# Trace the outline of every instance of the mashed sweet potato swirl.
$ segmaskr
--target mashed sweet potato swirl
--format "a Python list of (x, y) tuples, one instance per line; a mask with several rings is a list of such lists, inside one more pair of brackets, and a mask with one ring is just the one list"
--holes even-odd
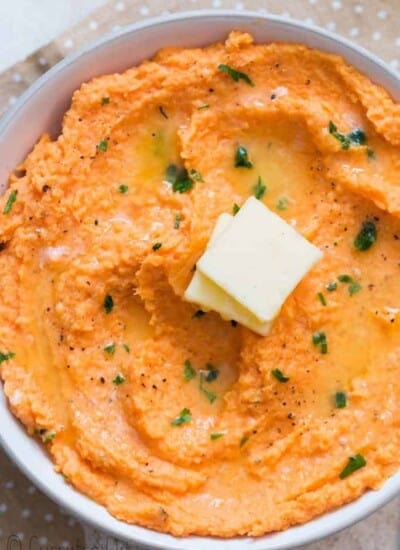
[[(388, 95), (339, 58), (298, 45), (280, 44), (255, 45), (248, 34), (234, 31), (225, 42), (202, 49), (167, 49), (127, 72), (96, 78), (76, 91), (57, 140), (44, 135), (10, 180), (10, 188), (0, 200), (0, 266), (2, 297), (0, 304), (0, 372), (11, 408), (31, 433), (44, 441), (57, 468), (76, 488), (107, 507), (119, 519), (179, 535), (260, 535), (301, 523), (376, 488), (399, 468), (400, 337), (400, 108)], [(287, 300), (269, 335), (263, 338), (181, 300), (219, 215), (242, 203), (253, 193), (323, 251), (325, 255)], [(374, 227), (375, 237), (367, 248), (353, 244), (367, 221)], [(350, 458), (360, 454), (367, 464), (344, 478), (339, 477)], [(238, 146), (245, 148), (252, 166), (234, 166)], [(279, 368), (285, 380), (272, 373)]]

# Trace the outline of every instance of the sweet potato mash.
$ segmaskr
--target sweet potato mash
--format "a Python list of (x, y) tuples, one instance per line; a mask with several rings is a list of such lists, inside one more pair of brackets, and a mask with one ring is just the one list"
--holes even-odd
[[(96, 78), (76, 91), (57, 140), (44, 136), (13, 175), (0, 205), (0, 352), (0, 370), (11, 409), (33, 435), (43, 440), (57, 468), (73, 486), (103, 505), (118, 519), (178, 535), (260, 535), (301, 523), (378, 487), (399, 468), (400, 457), (400, 108), (385, 92), (336, 56), (290, 44), (255, 45), (248, 34), (234, 31), (225, 42), (202, 49), (165, 49), (152, 60), (125, 72)], [(286, 301), (268, 336), (263, 337), (181, 300), (220, 213), (233, 214), (252, 193), (325, 253)]]

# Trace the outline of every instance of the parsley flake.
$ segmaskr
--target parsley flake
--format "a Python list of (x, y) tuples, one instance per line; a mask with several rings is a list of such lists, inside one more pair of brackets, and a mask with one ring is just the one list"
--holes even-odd
[(125, 343), (122, 344), (122, 345), (126, 352), (129, 353), (130, 353), (130, 348), (129, 344)]
[(180, 426), (184, 423), (188, 423), (192, 420), (190, 411), (188, 408), (184, 408), (180, 413), (175, 419), (171, 421), (171, 425), (176, 426)]
[(336, 408), (345, 408), (347, 404), (347, 398), (346, 393), (342, 391), (339, 391), (335, 393), (335, 404)]
[(314, 346), (319, 348), (321, 354), (327, 354), (328, 350), (328, 346), (326, 336), (327, 335), (323, 332), (317, 332), (312, 335), (312, 342)]
[(215, 433), (210, 434), (210, 438), (211, 440), (215, 440), (219, 439), (219, 438), (224, 436), (226, 434), (219, 432)]
[(172, 188), (173, 192), (185, 193), (191, 190), (193, 186), (193, 181), (190, 177), (185, 167), (179, 167), (174, 164), (170, 164), (167, 168), (165, 175), (167, 181), (172, 184)]
[(357, 145), (365, 145), (367, 141), (366, 133), (360, 128), (356, 128), (349, 133), (347, 137), (349, 138), (351, 142)]
[(239, 443), (239, 446), (240, 448), (244, 446), (249, 439), (249, 437), (244, 435), (241, 439)]
[(289, 381), (289, 377), (285, 376), (281, 370), (279, 369), (272, 369), (271, 372), (272, 376), (277, 380), (282, 383), (285, 383)]
[(362, 288), (361, 284), (353, 279), (352, 277), (347, 274), (342, 274), (337, 277), (338, 281), (349, 285), (348, 288), (349, 295), (352, 296), (361, 290)]
[(364, 457), (360, 454), (357, 454), (353, 456), (348, 458), (348, 463), (339, 475), (340, 479), (344, 479), (354, 472), (366, 466), (367, 463)]
[(354, 241), (354, 247), (361, 251), (365, 251), (369, 249), (375, 242), (377, 238), (377, 231), (376, 226), (374, 222), (370, 220), (365, 220), (362, 224), (361, 228)]
[(3, 362), (8, 360), (14, 357), (15, 357), (15, 353), (10, 351), (5, 353), (0, 351), (0, 364)]
[(155, 251), (159, 250), (162, 246), (162, 243), (161, 242), (157, 242), (152, 246), (152, 250)]
[(204, 180), (200, 172), (192, 168), (190, 171), (190, 178), (194, 181), (204, 182)]
[(197, 107), (198, 110), (208, 109), (210, 106), (211, 105), (205, 103)]
[(253, 188), (253, 193), (256, 199), (261, 200), (263, 197), (267, 189), (266, 185), (263, 182), (262, 178), (259, 176), (257, 180), (257, 182)]
[(118, 192), (122, 194), (124, 194), (128, 191), (129, 187), (127, 185), (123, 184), (121, 184), (118, 188)]
[(108, 294), (107, 294), (104, 299), (103, 305), (105, 310), (106, 314), (108, 314), (112, 311), (114, 306), (114, 302), (112, 296)]
[(212, 364), (208, 363), (206, 366), (208, 372), (205, 377), (205, 380), (210, 383), (211, 382), (215, 381), (218, 377), (220, 373), (219, 369), (215, 368)]
[(285, 197), (280, 197), (277, 202), (276, 207), (278, 210), (282, 211), (286, 210), (289, 204), (289, 202), (287, 198)]
[(115, 385), (120, 385), (125, 382), (126, 378), (121, 374), (119, 372), (113, 380), (112, 383)]
[(100, 141), (96, 147), (97, 151), (99, 151), (106, 152), (108, 148), (108, 140), (106, 139), (104, 139)]
[(101, 104), (102, 106), (106, 105), (110, 103), (110, 98), (108, 97), (103, 97), (101, 100)]
[(335, 282), (329, 282), (325, 287), (328, 292), (331, 292), (336, 290), (337, 288), (337, 283)]
[(328, 129), (330, 134), (341, 143), (341, 145), (342, 149), (347, 150), (349, 149), (351, 142), (349, 138), (343, 134), (339, 132), (336, 125), (331, 121), (329, 121), (329, 124)]
[(18, 191), (14, 189), (10, 193), (7, 200), (3, 210), (3, 214), (6, 215), (10, 213), (13, 206), (17, 198)]
[(237, 204), (235, 202), (232, 208), (233, 215), (235, 215), (239, 212), (240, 208), (241, 207)]
[(375, 160), (376, 158), (376, 156), (374, 150), (372, 148), (368, 147), (366, 152), (367, 154), (367, 158), (370, 160)]
[[(360, 128), (356, 128), (346, 135), (339, 132), (335, 124), (330, 120), (328, 128), (330, 134), (341, 143), (341, 149), (348, 150), (352, 144), (359, 146), (364, 146), (367, 142), (367, 137), (365, 131)], [(368, 149), (367, 154), (368, 156)]]
[(178, 229), (180, 228), (180, 224), (182, 220), (182, 215), (179, 213), (178, 212), (175, 216), (174, 223), (174, 229)]
[(322, 292), (318, 292), (318, 294), (317, 295), (320, 302), (322, 306), (326, 306), (327, 304), (324, 294)]
[(113, 355), (115, 354), (116, 349), (116, 345), (115, 343), (107, 345), (103, 348), (106, 353), (112, 356)]
[(250, 161), (248, 157), (248, 153), (246, 148), (240, 145), (239, 145), (236, 150), (235, 157), (235, 167), (239, 167), (252, 168), (253, 166), (252, 162)]
[(236, 82), (240, 80), (242, 80), (248, 84), (248, 85), (253, 86), (255, 85), (253, 81), (251, 79), (246, 73), (239, 71), (236, 70), (229, 66), (225, 64), (222, 64), (218, 65), (218, 70), (227, 74)]
[(195, 378), (197, 374), (195, 369), (192, 364), (189, 360), (186, 360), (184, 363), (184, 379), (187, 381), (189, 381)]
[(199, 388), (200, 390), (205, 396), (211, 404), (216, 400), (216, 394), (205, 387), (204, 386), (204, 378), (205, 378), (203, 373), (200, 373), (200, 377)]

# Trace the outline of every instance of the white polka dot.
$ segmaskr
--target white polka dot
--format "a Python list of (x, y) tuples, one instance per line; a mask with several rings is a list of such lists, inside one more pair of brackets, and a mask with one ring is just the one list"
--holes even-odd
[(336, 28), (336, 22), (331, 21), (326, 24), (326, 28), (331, 31), (334, 31)]
[(290, 13), (288, 11), (284, 11), (280, 13), (281, 17), (288, 18), (290, 17)]
[(331, 5), (332, 5), (333, 10), (337, 11), (337, 10), (341, 9), (342, 5), (341, 1), (339, 0), (333, 0)]
[(119, 3), (118, 1), (116, 5), (115, 6), (115, 10), (121, 12), (125, 10), (125, 3), (121, 1)]
[(36, 486), (35, 488), (32, 484), (31, 486), (29, 486), (27, 490), (28, 494), (34, 494), (36, 491)]
[(67, 39), (64, 43), (64, 47), (68, 49), (72, 48), (74, 45), (73, 41), (71, 40), (73, 39)]
[(364, 9), (364, 7), (360, 4), (356, 4), (353, 9), (355, 13), (359, 14), (363, 13)]
[(41, 56), (42, 57), (39, 57), (38, 61), (39, 65), (43, 66), (47, 64), (47, 61), (45, 57)]
[(398, 46), (400, 46), (400, 37), (397, 37), (395, 41), (395, 45)]
[(388, 14), (386, 10), (379, 10), (377, 14), (379, 19), (386, 19), (386, 18)]
[(391, 60), (389, 64), (390, 64), (390, 65), (393, 69), (397, 69), (399, 66), (399, 61), (396, 59), (392, 59), (394, 60)]
[(90, 21), (88, 26), (90, 30), (97, 30), (98, 26), (98, 23), (95, 21)]
[(4, 503), (0, 503), (0, 513), (4, 513), (6, 512), (8, 508), (6, 504)]
[(139, 12), (142, 16), (146, 16), (149, 15), (150, 11), (148, 7), (146, 6), (141, 6), (139, 10)]
[(213, 0), (212, 5), (215, 8), (217, 8), (221, 7), (222, 3), (221, 0)]
[(381, 32), (377, 31), (375, 31), (374, 33), (373, 31), (372, 38), (375, 42), (376, 41), (380, 40), (382, 35), (381, 36)]
[(359, 35), (359, 28), (355, 27), (352, 27), (349, 32), (349, 34), (351, 37), (355, 37)]
[(15, 96), (11, 96), (9, 99), (9, 105), (12, 105), (16, 103), (17, 99), (17, 97)]
[(18, 83), (22, 81), (22, 75), (20, 73), (16, 72), (17, 73), (13, 73), (12, 78), (13, 81), (17, 83)]
[(312, 6), (313, 5), (317, 3), (317, 0), (309, 0), (309, 2)]
[(304, 22), (309, 25), (313, 25), (314, 24), (314, 20), (311, 18), (309, 17), (305, 19)]
[(11, 489), (14, 488), (15, 484), (14, 481), (10, 480), (4, 483), (4, 487), (7, 489)]
[(115, 25), (112, 27), (112, 31), (115, 32), (119, 31), (121, 29), (121, 25)]
[(40, 545), (46, 545), (48, 541), (48, 540), (46, 536), (42, 536), (38, 538), (38, 541)]
[(237, 4), (236, 2), (235, 9), (239, 11), (240, 11), (244, 9), (244, 7), (243, 3), (239, 2)]
[(53, 514), (49, 513), (46, 513), (44, 516), (44, 520), (47, 522), (51, 522), (55, 519), (54, 518)]
[(23, 509), (21, 512), (21, 516), (23, 519), (27, 519), (31, 517), (31, 510), (29, 509)]

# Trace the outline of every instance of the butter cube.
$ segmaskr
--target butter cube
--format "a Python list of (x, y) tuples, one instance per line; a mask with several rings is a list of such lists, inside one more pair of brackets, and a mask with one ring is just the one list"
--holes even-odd
[(269, 322), (276, 316), (285, 300), (309, 270), (322, 256), (322, 252), (302, 236), (290, 225), (252, 196), (244, 204), (228, 226), (217, 236), (197, 263), (197, 272), (205, 276), (261, 322)]
[[(201, 306), (203, 310), (213, 310), (219, 313), (224, 320), (234, 320), (261, 335), (266, 335), (269, 331), (270, 327), (270, 323), (261, 322), (242, 305), (237, 302), (234, 298), (230, 296), (221, 288), (211, 280), (198, 271), (196, 271), (184, 295), (184, 299), (197, 304)], [(208, 244), (208, 248), (212, 247), (218, 238), (230, 224), (233, 220), (233, 216), (226, 214), (222, 214), (218, 219), (210, 240)]]

